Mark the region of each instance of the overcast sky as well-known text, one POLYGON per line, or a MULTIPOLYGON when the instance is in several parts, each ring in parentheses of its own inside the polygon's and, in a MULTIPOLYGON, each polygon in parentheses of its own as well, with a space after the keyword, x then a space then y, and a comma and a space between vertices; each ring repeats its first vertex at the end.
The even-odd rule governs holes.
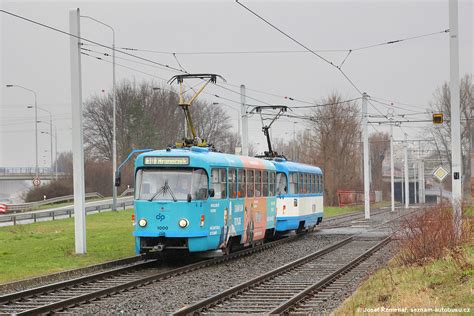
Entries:
MULTIPOLYGON (((336 69, 310 53, 248 54, 182 54, 199 52, 268 51, 299 51, 303 49, 265 24, 233 1, 220 1, 1 1, 1 9, 68 31, 69 9, 79 7, 82 15, 91 16, 113 26, 116 32, 116 47, 127 47, 164 52, 176 52, 181 65, 190 72, 216 73, 226 77, 229 88, 238 91, 239 84, 282 97, 248 91, 249 96, 268 103, 294 106, 306 104, 285 100, 284 95, 306 101, 318 101, 332 92, 338 92, 348 99, 358 97, 358 93, 336 69)), ((69 37, 5 14, 0 13, 1 26, 0 119, 0 166, 34 166, 34 111, 25 107, 34 103, 32 94, 19 89, 6 89, 4 84, 17 84, 35 90, 38 96, 38 106, 52 112, 54 122, 58 130, 58 151, 69 151, 71 146, 70 64, 69 37)), ((441 31, 449 28, 447 1, 248 1, 242 2, 310 48, 323 51, 318 53, 329 60, 340 64, 347 52, 328 52, 323 50, 343 50, 441 31)), ((449 33, 439 34, 394 44, 353 52, 345 62, 343 69, 359 89, 376 98, 387 99, 408 110, 395 109, 395 113, 411 113, 407 110, 425 111, 436 88, 449 79, 449 33)), ((83 101, 96 94, 110 91, 112 86, 112 64, 82 56, 83 101)), ((473 1, 459 1, 460 48, 460 74, 473 73, 473 1)), ((117 54, 117 63, 135 69, 131 70, 117 65, 117 80, 153 80, 159 85, 175 73, 157 67, 135 63, 133 57, 117 54)), ((83 37, 109 45, 112 40, 110 30, 90 20, 82 20, 81 31, 83 37)), ((306 128, 302 122, 286 119, 274 124, 273 136, 291 139, 294 125, 299 130, 306 128)), ((135 51, 134 54, 165 64, 178 67, 176 60, 169 54, 135 51)), ((39 134, 39 166, 49 166, 49 135, 39 134)), ((260 150, 265 149, 265 142, 259 121, 255 120, 250 123, 250 137, 260 150)), ((217 87, 211 87, 206 91, 239 102, 240 96, 217 87)), ((413 138, 423 132, 423 124, 406 124, 401 127, 413 138)), ((239 104, 204 95, 208 101, 224 103, 237 109, 239 104)), ((235 131, 237 127, 237 112, 229 109, 235 131)), ((387 114, 387 106, 373 103, 382 113, 387 114)), ((40 120, 48 120, 46 112, 40 111, 40 120)), ((49 131, 49 125, 40 124, 40 131, 49 131)), ((99 47, 87 47, 98 52, 107 52, 99 47)), ((388 126, 376 126, 377 130, 388 131, 388 126)), ((396 138, 402 138, 402 130, 396 129, 396 138)), ((371 105, 369 112, 379 114, 371 105)), ((249 98, 248 103, 257 104, 249 98)))

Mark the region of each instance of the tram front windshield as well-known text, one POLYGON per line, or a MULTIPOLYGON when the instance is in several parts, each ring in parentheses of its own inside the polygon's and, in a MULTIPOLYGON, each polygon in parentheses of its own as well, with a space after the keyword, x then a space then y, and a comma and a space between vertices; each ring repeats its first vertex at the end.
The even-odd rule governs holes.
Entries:
POLYGON ((184 169, 154 168, 152 169, 141 169, 137 171, 136 180, 136 191, 135 198, 139 200, 163 200, 180 201, 187 200, 190 193, 193 200, 200 200, 207 199, 208 191, 208 177, 204 169, 194 169, 190 168, 184 169))

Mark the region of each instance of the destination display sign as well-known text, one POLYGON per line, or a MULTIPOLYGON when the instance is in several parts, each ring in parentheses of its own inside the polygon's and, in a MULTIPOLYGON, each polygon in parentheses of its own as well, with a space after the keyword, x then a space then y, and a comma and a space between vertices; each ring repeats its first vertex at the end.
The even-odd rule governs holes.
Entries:
POLYGON ((144 165, 189 165, 189 157, 153 157, 147 156, 149 157, 144 157, 144 165))

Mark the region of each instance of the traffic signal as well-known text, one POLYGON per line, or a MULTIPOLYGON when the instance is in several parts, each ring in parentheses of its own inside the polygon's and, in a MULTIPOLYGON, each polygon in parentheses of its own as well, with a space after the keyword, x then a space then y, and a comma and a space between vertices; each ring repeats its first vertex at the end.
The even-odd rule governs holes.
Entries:
POLYGON ((442 124, 444 120, 444 116, 443 113, 434 113, 432 117, 433 123, 433 124, 438 125, 438 124, 442 124))

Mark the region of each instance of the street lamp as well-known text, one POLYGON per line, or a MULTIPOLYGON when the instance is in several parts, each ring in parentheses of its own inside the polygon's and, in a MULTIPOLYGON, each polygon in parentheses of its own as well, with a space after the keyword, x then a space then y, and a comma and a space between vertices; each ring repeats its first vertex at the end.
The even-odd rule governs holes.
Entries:
MULTIPOLYGON (((49 121, 50 129, 50 135, 52 135, 52 129, 53 125, 52 120, 52 114, 50 111, 40 107, 34 107, 36 108, 43 111, 48 113, 50 118, 50 123, 49 121)), ((52 136, 50 140, 51 156, 51 171, 52 169, 53 163, 52 146, 53 148, 52 140, 52 136)), ((33 106, 27 106, 27 108, 33 108, 33 106)), ((42 121, 37 121, 37 123, 41 123, 42 121)), ((48 124, 47 122, 42 122, 44 123, 48 124)))
POLYGON ((117 188, 115 185, 115 172, 117 168, 117 156, 116 133, 116 91, 115 58, 115 31, 113 27, 99 20, 89 16, 80 15, 81 18, 89 19, 105 26, 111 29, 113 38, 112 48, 113 70, 113 129, 112 133, 113 138, 112 143, 113 146, 112 151, 113 168, 112 177, 113 201, 112 206, 112 210, 116 212, 117 188))
POLYGON ((50 132, 41 131, 41 134, 46 134, 50 135, 50 140, 51 148, 50 153, 51 151, 51 173, 53 170, 53 153, 52 155, 53 149, 53 145, 52 140, 54 136, 55 140, 55 148, 56 170, 56 177, 55 177, 57 180, 57 126, 53 124, 51 119, 49 123, 44 121, 38 121, 38 123, 44 123, 50 125, 50 132), (52 127, 54 126, 55 131, 55 135, 53 135, 52 131, 52 127))
MULTIPOLYGON (((57 145, 58 141, 57 136, 57 127, 55 126, 54 125, 55 129, 55 135, 53 135, 46 131, 43 131, 40 133, 45 134, 50 134, 51 137, 54 137, 55 141, 55 169, 55 178, 57 181, 58 177, 58 156, 57 145)), ((51 150, 52 152, 52 149, 51 150)))
POLYGON ((23 86, 10 84, 6 85, 7 88, 11 88, 13 87, 20 88, 29 92, 33 93, 35 100, 35 106, 34 104, 35 112, 35 178, 38 178, 39 174, 38 163, 38 125, 37 120, 38 122, 37 115, 37 96, 36 92, 23 86))

